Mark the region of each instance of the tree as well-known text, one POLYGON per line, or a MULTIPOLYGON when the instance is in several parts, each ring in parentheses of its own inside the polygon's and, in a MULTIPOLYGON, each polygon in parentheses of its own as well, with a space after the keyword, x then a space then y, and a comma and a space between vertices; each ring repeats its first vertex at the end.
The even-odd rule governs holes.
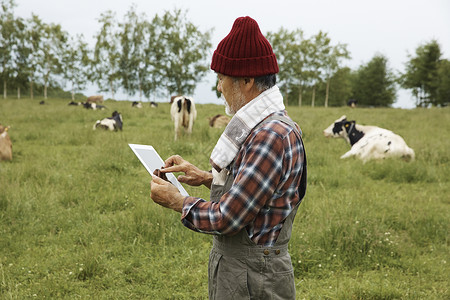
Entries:
POLYGON ((281 90, 284 91, 285 97, 285 102, 289 104, 289 95, 292 91, 298 89, 298 103, 301 107, 302 99, 302 87, 305 81, 306 75, 304 68, 307 54, 306 51, 308 41, 304 39, 303 32, 299 29, 293 31, 289 31, 281 27, 278 32, 269 32, 266 34, 267 38, 272 43, 273 50, 276 55, 280 71, 278 76, 278 80, 280 83, 281 90))
POLYGON ((401 77, 400 81, 402 86, 407 89, 411 89, 413 94, 417 98, 416 105, 420 106, 437 105, 436 101, 439 79, 438 72, 440 59, 442 54, 438 43, 435 39, 430 42, 419 46, 416 50, 416 57, 409 56, 409 60, 406 64, 406 72, 401 77))
POLYGON ((134 4, 130 9, 125 16, 124 22, 120 25, 121 29, 120 36, 121 49, 120 68, 122 83, 128 95, 134 95, 138 90, 140 100, 142 100, 142 96, 143 82, 147 75, 146 43, 149 29, 145 14, 138 15, 134 4))
POLYGON ((440 61, 438 72, 438 77, 439 79, 437 92, 436 99, 436 105, 445 106, 446 106, 450 105, 450 61, 445 59, 444 59, 440 61))
POLYGON ((328 106, 343 106, 347 105, 347 101, 352 95, 352 75, 351 69, 347 67, 343 67, 338 69, 332 76, 329 80, 330 84, 323 84, 319 85, 318 94, 326 100, 328 94, 328 106))
POLYGON ((159 37, 153 46, 161 49, 165 53, 157 63, 161 73, 160 75, 165 79, 161 86, 170 94, 192 94, 198 81, 205 76, 209 68, 209 62, 206 60, 211 44, 210 40, 211 30, 202 33, 193 23, 186 21, 185 13, 180 10, 175 10, 172 12, 166 11, 164 15, 160 18, 155 18, 159 23, 160 28, 159 37))
POLYGON ((21 89, 26 87, 28 82, 29 74, 29 59, 30 51, 27 38, 28 34, 27 22, 20 18, 15 18, 16 35, 16 45, 17 49, 15 59, 14 69, 13 69, 11 85, 17 89, 17 98, 20 99, 21 95, 21 89))
POLYGON ((101 14, 99 21, 101 28, 98 34, 95 36, 96 42, 92 64, 94 70, 91 74, 90 79, 97 83, 101 91, 110 91, 113 99, 118 88, 121 75, 120 70, 120 53, 119 51, 120 47, 118 35, 118 27, 115 15, 112 11, 108 11, 101 14))
POLYGON ((388 60, 384 55, 377 54, 372 59, 372 60, 365 65, 363 65, 356 71, 353 83, 353 98, 358 100, 358 104, 372 106, 389 106, 395 101, 396 95, 395 79, 392 71, 388 67, 388 60))
POLYGON ((45 24, 43 28, 43 35, 41 36, 42 56, 40 56, 40 61, 44 86, 44 98, 47 99, 47 89, 49 84, 54 85, 58 85, 58 80, 54 77, 63 73, 62 67, 64 56, 64 52, 67 46, 67 38, 68 34, 63 30, 59 24, 45 24))
POLYGON ((308 54, 307 67, 309 75, 309 84, 312 88, 312 92, 311 105, 313 108, 315 105, 315 99, 316 89, 317 85, 323 81, 323 76, 327 61, 327 57, 329 57, 332 51, 332 48, 330 44, 331 40, 326 33, 319 31, 319 33, 311 38, 311 43, 309 43, 307 52, 308 54))
POLYGON ((44 53, 42 44, 43 40, 42 38, 45 27, 45 25, 40 18, 36 15, 32 14, 32 18, 27 21, 27 27, 28 29, 25 35, 27 52, 28 55, 27 60, 28 63, 26 71, 30 85, 30 98, 33 99, 34 97, 33 87, 35 82, 41 79, 40 75, 42 74, 42 64, 44 53))
POLYGON ((330 53, 324 57, 325 62, 324 65, 324 72, 326 84, 326 89, 325 100, 324 107, 328 107, 331 80, 334 75, 340 70, 340 64, 343 58, 347 59, 350 58, 348 50, 346 49, 346 45, 340 44, 332 47, 331 53, 330 53))
POLYGON ((145 34, 146 45, 144 50, 145 52, 144 68, 142 82, 142 89, 145 96, 150 99, 152 95, 163 94, 163 80, 162 69, 164 62, 163 58, 165 55, 165 50, 162 43, 160 41, 162 34, 163 28, 161 24, 163 22, 157 14, 151 21, 146 23, 145 34))
POLYGON ((68 41, 67 47, 64 53, 63 61, 62 62, 64 71, 62 76, 71 83, 71 88, 72 100, 74 100, 75 91, 79 90, 84 88, 87 82, 88 73, 87 68, 90 63, 89 56, 89 52, 87 44, 84 40, 82 35, 78 35, 75 37, 70 37, 68 41))
POLYGON ((1 5, 0 16, 0 75, 2 79, 3 83, 3 98, 7 98, 7 83, 11 78, 15 64, 14 60, 15 56, 17 36, 17 31, 16 29, 13 11, 15 4, 13 0, 1 0, 0 5, 1 5))

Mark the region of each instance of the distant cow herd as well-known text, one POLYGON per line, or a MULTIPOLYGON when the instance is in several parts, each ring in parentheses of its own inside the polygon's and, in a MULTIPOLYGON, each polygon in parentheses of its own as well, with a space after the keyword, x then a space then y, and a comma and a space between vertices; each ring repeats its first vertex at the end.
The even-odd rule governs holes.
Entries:
MULTIPOLYGON (((358 124, 353 120, 349 120, 343 115, 322 131, 325 137, 341 138, 351 145, 351 149, 341 156, 341 159, 352 157, 356 157, 364 162, 371 160, 391 158, 401 158, 408 161, 414 160, 415 156, 414 150, 409 147, 401 136, 389 130, 374 126, 369 126, 358 124)), ((180 137, 182 128, 187 135, 192 134, 194 123, 197 117, 197 111, 193 98, 181 95, 171 97, 170 115, 174 125, 174 139, 175 141, 180 137)), ((111 115, 95 122, 93 126, 93 130, 102 129, 109 131, 123 131, 123 118, 121 113, 115 110, 111 115)), ((10 126, 5 126, 0 124, 0 161, 8 160, 12 160, 12 142, 8 133, 10 126)), ((87 109, 94 110, 104 110, 108 108, 102 104, 105 102, 102 95, 88 97, 85 102, 76 102, 72 101, 67 104, 70 106, 81 106, 87 109)), ((227 126, 230 121, 230 117, 218 114, 208 118, 209 126, 213 128, 223 128, 227 126)), ((130 107, 137 108, 143 108, 143 104, 137 101, 133 101, 130 107)), ((150 107, 154 108, 158 107, 157 102, 150 102, 150 107)), ((46 104, 43 100, 40 104, 46 104)))

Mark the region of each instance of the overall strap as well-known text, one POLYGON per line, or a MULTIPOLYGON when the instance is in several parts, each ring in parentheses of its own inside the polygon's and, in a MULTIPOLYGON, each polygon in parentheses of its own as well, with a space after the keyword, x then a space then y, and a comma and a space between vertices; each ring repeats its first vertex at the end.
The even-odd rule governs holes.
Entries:
POLYGON ((263 124, 272 120, 277 120, 282 122, 288 125, 293 128, 296 133, 297 133, 301 138, 302 134, 301 130, 298 129, 297 125, 294 121, 289 118, 285 116, 277 115, 273 114, 271 115, 259 123, 254 129, 255 130, 263 125, 265 125, 263 124))

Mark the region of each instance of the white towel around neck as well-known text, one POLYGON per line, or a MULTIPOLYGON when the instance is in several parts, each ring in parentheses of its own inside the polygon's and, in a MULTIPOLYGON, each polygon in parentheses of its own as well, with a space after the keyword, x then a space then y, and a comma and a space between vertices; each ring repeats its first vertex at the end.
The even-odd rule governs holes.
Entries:
POLYGON ((238 110, 224 130, 212 152, 210 159, 210 163, 215 170, 219 172, 230 164, 237 154, 243 143, 253 128, 265 118, 274 112, 281 111, 285 109, 282 96, 277 86, 275 86, 262 93, 238 110))

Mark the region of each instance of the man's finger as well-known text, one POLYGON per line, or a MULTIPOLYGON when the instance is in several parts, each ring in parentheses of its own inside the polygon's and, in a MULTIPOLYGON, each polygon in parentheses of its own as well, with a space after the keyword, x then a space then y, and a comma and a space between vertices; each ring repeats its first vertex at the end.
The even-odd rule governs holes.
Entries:
POLYGON ((174 165, 178 165, 182 163, 185 160, 179 155, 172 155, 174 156, 170 156, 165 162, 165 167, 170 167, 174 165))
POLYGON ((162 173, 175 172, 183 172, 185 171, 183 166, 179 165, 174 165, 176 166, 166 167, 160 170, 162 173))

